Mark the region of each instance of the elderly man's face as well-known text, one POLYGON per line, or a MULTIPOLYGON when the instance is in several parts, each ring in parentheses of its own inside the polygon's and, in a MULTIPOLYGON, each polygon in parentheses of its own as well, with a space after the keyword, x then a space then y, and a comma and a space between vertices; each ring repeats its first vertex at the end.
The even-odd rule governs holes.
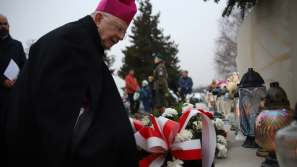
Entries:
POLYGON ((117 17, 110 15, 106 16, 101 13, 97 13, 95 17, 95 22, 98 28, 99 33, 101 38, 102 44, 105 50, 109 50, 111 47, 119 42, 119 40, 123 40, 124 36, 124 34, 122 34, 118 33, 117 28, 118 30, 122 29, 123 32, 126 32, 128 25, 126 22, 117 17))
POLYGON ((3 37, 7 36, 9 33, 9 26, 8 21, 6 17, 0 14, 0 36, 3 37))

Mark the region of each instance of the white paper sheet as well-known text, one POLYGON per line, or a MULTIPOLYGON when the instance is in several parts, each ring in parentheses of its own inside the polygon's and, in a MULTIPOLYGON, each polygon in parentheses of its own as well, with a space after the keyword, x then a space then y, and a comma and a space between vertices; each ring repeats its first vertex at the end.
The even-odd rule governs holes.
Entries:
POLYGON ((20 70, 18 66, 14 61, 12 58, 9 64, 4 73, 5 76, 11 81, 16 77, 18 76, 20 70))

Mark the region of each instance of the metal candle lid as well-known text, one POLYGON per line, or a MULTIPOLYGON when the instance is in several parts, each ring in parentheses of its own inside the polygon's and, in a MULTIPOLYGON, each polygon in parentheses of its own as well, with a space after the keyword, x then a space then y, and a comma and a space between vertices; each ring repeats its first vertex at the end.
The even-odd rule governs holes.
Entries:
POLYGON ((240 82, 240 84, 243 88, 250 87, 261 87, 263 83, 264 85, 265 83, 263 79, 260 75, 260 74, 254 71, 253 68, 249 68, 247 73, 244 74, 240 82))
POLYGON ((226 93, 224 97, 225 102, 227 100, 232 100, 231 94, 230 93, 226 93))
POLYGON ((212 94, 214 95, 218 95, 220 92, 221 91, 219 87, 216 87, 216 88, 212 90, 212 94))
POLYGON ((272 82, 271 84, 270 82, 270 87, 267 92, 266 94, 265 101, 265 107, 271 108, 278 107, 290 107, 290 103, 288 99, 285 91, 279 86, 279 82, 272 82))

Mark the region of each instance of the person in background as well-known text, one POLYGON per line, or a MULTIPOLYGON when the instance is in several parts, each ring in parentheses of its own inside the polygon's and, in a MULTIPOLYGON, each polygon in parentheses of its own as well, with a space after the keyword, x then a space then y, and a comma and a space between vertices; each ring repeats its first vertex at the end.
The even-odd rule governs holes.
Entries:
POLYGON ((139 87, 138 82, 137 84, 137 80, 134 76, 134 70, 132 69, 130 69, 129 73, 130 74, 125 77, 126 87, 126 89, 130 103, 130 107, 131 113, 132 115, 138 112, 139 106, 139 101, 134 101, 134 93, 138 91, 139 87))
POLYGON ((167 80, 168 88, 174 92, 176 95, 177 93, 177 86, 173 79, 174 78, 169 77, 168 75, 168 73, 166 78, 167 80))
POLYGON ((150 106, 152 110, 155 108, 155 103, 156 105, 155 101, 155 98, 156 94, 155 96, 154 84, 154 80, 153 76, 149 76, 148 81, 149 86, 152 93, 152 98, 150 102, 150 106))
POLYGON ((142 88, 138 89, 140 90, 138 91, 140 95, 139 94, 139 99, 142 103, 144 107, 144 109, 146 112, 150 112, 150 106, 149 102, 152 97, 152 95, 150 87, 148 86, 148 82, 145 80, 143 80, 142 83, 142 88))
POLYGON ((157 54, 155 58, 155 62, 156 66, 154 73, 155 82, 154 83, 154 89, 156 92, 156 104, 158 109, 162 108, 163 107, 167 107, 168 105, 165 94, 167 90, 168 86, 166 79, 167 73, 165 66, 165 59, 163 55, 157 54))
POLYGON ((188 77, 188 71, 186 70, 185 69, 182 73, 182 75, 179 81, 179 84, 181 88, 181 94, 182 100, 187 94, 191 94, 192 93, 192 89, 193 83, 191 77, 188 77))
POLYGON ((1 118, 1 113, 8 98, 9 94, 17 79, 17 77, 13 78, 15 79, 9 80, 4 74, 4 73, 10 62, 12 60, 18 65, 19 69, 22 69, 27 59, 25 55, 22 43, 12 38, 9 33, 10 26, 8 22, 7 17, 1 14, 0 15, 0 116, 1 118))
POLYGON ((216 79, 213 79, 211 85, 210 83, 210 87, 214 89, 215 87, 216 89, 217 84, 215 80, 216 79))

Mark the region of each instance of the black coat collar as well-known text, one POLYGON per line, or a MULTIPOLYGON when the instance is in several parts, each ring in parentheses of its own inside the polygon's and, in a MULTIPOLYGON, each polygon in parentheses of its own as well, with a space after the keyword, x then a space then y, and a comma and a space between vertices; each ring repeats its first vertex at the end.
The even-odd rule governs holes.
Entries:
POLYGON ((9 35, 7 35, 9 36, 4 39, 0 38, 1 42, 0 41, 1 45, 6 46, 11 45, 9 44, 13 44, 13 40, 14 41, 12 37, 9 35))
POLYGON ((102 45, 100 36, 98 31, 97 28, 96 23, 95 25, 94 21, 91 16, 88 15, 83 18, 82 18, 79 20, 87 30, 90 34, 93 39, 94 39, 97 44, 102 55, 103 55, 105 58, 104 49, 102 45))

